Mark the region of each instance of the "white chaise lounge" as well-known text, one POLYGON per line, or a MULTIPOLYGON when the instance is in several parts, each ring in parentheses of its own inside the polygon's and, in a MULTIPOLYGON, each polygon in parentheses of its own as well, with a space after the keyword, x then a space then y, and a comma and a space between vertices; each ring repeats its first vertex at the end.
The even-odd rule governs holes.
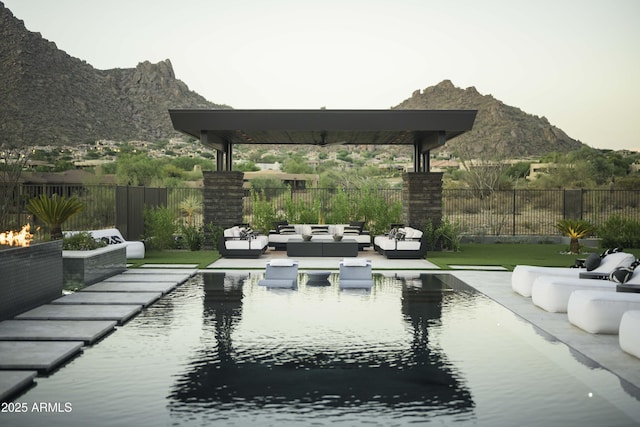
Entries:
POLYGON ((618 334, 623 315, 626 311, 633 310, 640 310, 640 293, 598 291, 586 290, 577 290, 570 294, 567 311, 568 319, 572 324, 590 333, 605 334, 618 334))
MULTIPOLYGON (((567 278, 579 278, 581 273, 585 273, 586 269, 580 268, 544 267, 524 265, 517 265, 514 270, 511 277, 512 283, 512 289, 516 292, 525 297, 531 297, 532 286, 535 279, 541 276, 551 276, 567 278)), ((631 265, 635 260, 635 255, 623 252, 618 252, 607 255, 603 257, 598 267, 588 273, 597 274, 608 275, 618 267, 631 265)))
POLYGON ((640 310, 629 310, 624 313, 621 320, 619 330, 619 343, 622 350, 640 359, 640 326, 640 310))
MULTIPOLYGON (((531 291, 531 296, 533 304, 549 312, 566 312, 571 293, 577 290, 592 290, 608 292, 616 292, 616 283, 610 280, 584 279, 572 277, 556 276, 539 276, 533 283, 531 291)), ((635 269, 632 276, 626 283, 632 285, 640 285, 640 269, 635 269)))
POLYGON ((373 285, 372 268, 372 264, 371 260, 360 258, 346 258, 341 260, 339 266, 339 288, 365 288, 370 289, 373 285))
POLYGON ((274 259, 267 262, 264 279, 259 280, 258 285, 270 288, 296 288, 298 281, 298 261, 287 259, 274 259))

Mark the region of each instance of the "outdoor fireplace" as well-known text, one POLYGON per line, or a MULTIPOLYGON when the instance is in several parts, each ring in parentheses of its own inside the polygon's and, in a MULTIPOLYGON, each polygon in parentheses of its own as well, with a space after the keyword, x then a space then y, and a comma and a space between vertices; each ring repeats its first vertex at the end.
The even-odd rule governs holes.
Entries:
POLYGON ((63 277, 62 240, 31 244, 27 246, 20 247, 0 245, 0 321, 8 319, 20 313, 49 302, 61 296, 63 285, 63 277))

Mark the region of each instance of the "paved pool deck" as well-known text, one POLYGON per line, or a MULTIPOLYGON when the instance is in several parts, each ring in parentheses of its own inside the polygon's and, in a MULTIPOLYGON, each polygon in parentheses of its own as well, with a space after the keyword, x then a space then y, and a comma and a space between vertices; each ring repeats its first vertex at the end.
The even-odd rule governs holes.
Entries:
MULTIPOLYGON (((161 266, 146 264, 84 289, 73 295, 84 294, 67 304, 47 304, 0 323, 0 400, 10 399, 34 385, 38 375, 48 375, 64 363, 80 354, 85 346, 95 344, 157 299, 170 291, 198 272, 194 265, 181 265, 161 266), (65 335, 60 323, 55 322, 69 322, 83 325, 65 335), (123 297, 123 293, 131 293, 136 298, 123 297), (104 299, 94 299, 97 296, 103 295, 104 299)), ((372 251, 366 251, 359 255, 372 260, 374 271, 385 274, 450 273, 529 322, 547 339, 568 345, 574 357, 589 366, 597 364, 617 375, 626 391, 640 400, 640 360, 622 351, 619 346, 617 335, 590 334, 570 324, 566 314, 547 312, 533 305, 530 301, 511 290, 511 272, 496 267, 470 266, 457 266, 451 270, 440 270, 438 266, 426 260, 389 260, 372 251)), ((287 257, 285 252, 272 251, 256 259, 221 259, 208 266, 204 271, 226 271, 230 270, 263 271, 269 259, 287 257)), ((298 258, 300 271, 323 270, 338 271, 340 258, 298 258)))

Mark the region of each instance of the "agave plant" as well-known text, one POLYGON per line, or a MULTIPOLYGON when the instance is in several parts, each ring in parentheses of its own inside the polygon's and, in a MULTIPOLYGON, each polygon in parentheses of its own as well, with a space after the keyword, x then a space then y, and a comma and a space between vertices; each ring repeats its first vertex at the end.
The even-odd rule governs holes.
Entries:
POLYGON ((565 235, 570 238, 569 252, 576 254, 580 253, 580 248, 579 239, 584 237, 594 232, 596 228, 589 222, 584 220, 564 219, 561 220, 555 225, 556 229, 565 235))
POLYGON ((30 213, 49 226, 51 239, 59 239, 63 237, 62 232, 62 224, 71 217, 84 209, 84 204, 75 196, 68 198, 55 194, 50 198, 43 194, 38 197, 32 199, 27 203, 26 208, 30 213))

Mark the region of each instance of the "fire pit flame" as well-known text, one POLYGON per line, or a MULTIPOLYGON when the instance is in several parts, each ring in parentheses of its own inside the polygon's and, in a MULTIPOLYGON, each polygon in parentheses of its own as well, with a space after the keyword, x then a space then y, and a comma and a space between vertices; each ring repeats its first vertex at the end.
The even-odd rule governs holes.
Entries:
POLYGON ((31 241, 33 238, 33 234, 30 233, 30 224, 25 224, 20 231, 9 231, 0 233, 0 244, 3 245, 16 246, 20 246, 24 247, 29 246, 31 241))

